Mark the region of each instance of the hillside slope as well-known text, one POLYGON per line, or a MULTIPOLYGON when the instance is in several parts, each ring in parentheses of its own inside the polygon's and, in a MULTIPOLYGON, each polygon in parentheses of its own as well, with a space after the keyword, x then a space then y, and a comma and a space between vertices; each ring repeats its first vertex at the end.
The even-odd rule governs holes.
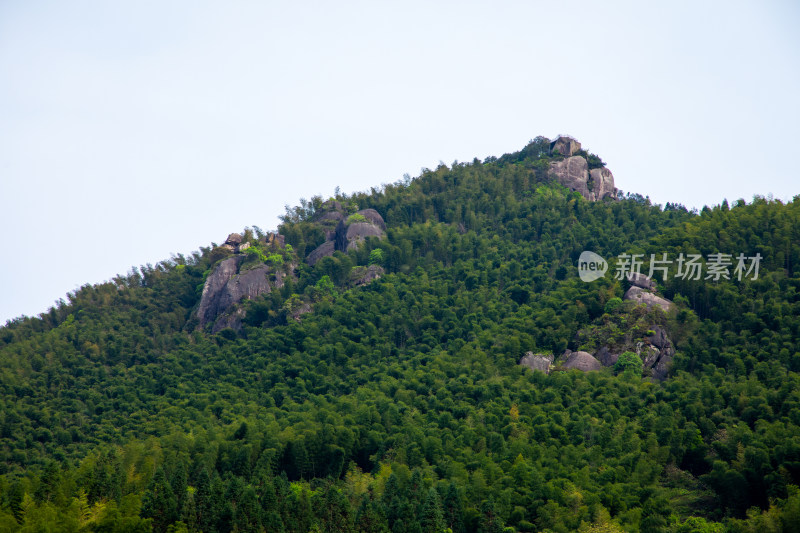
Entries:
MULTIPOLYGON (((759 198, 691 212, 679 205, 657 206, 636 193, 593 201, 563 185, 551 170, 566 159, 539 137, 518 153, 423 171, 417 178, 330 200, 315 197, 287 211, 277 235, 246 228, 236 246, 212 246, 70 294, 67 301, 36 318, 21 318, 0 330, 0 530, 173 531, 488 531, 712 531, 750 531, 773 523, 787 531, 800 528, 800 350, 800 197, 788 204, 759 198), (631 282, 614 277, 614 259, 622 254, 761 255, 758 277, 687 280, 657 275, 655 290, 675 304, 669 313, 622 300, 631 282), (613 365, 589 372, 567 369, 564 350, 596 352, 603 347, 634 350, 656 332, 667 331, 675 352, 664 381, 653 380, 644 367, 613 365), (252 269, 272 275, 268 291, 227 303, 224 311, 237 318, 218 327, 197 314, 211 277, 233 256, 236 270, 224 283, 252 269), (585 249, 607 258, 611 271, 594 282, 580 281, 576 262, 585 249), (517 364, 527 351, 553 357, 549 375, 517 364), (379 224, 367 210, 374 210, 386 227, 348 238, 347 224, 379 224), (310 254, 338 236, 345 240, 308 260, 310 254)), ((583 152, 589 164, 602 168, 599 157, 583 152)))

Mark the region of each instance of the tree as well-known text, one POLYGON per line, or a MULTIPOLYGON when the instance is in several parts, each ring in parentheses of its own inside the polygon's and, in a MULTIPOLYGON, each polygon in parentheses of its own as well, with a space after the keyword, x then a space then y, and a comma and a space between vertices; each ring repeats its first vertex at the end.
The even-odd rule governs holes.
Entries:
POLYGON ((641 375, 643 363, 640 357, 635 353, 628 351, 621 354, 614 366, 615 373, 619 374, 620 373, 627 372, 636 375, 641 375))
POLYGON ((166 532, 169 525, 176 521, 178 517, 177 510, 177 501, 171 486, 162 467, 158 467, 144 495, 142 509, 142 514, 146 517, 152 518, 152 523, 153 531, 157 532, 166 532))
POLYGON ((434 533, 444 533, 446 529, 442 510, 442 506, 439 494, 434 488, 430 488, 427 494, 425 502, 422 511, 421 525, 424 531, 434 533))

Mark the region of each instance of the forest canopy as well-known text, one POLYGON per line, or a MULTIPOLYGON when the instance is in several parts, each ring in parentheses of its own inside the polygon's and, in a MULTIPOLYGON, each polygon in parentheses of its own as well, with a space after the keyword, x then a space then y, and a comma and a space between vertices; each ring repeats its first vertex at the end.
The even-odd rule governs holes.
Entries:
POLYGON ((519 152, 437 168, 369 191, 308 200, 288 209, 277 232, 286 240, 279 252, 266 246, 260 228, 245 228, 243 240, 254 244, 244 260, 292 273, 281 287, 244 303, 243 328, 212 332, 199 326, 196 313, 207 277, 231 252, 214 246, 132 270, 107 283, 82 287, 45 313, 8 322, 0 333, 0 531, 496 532, 501 531, 800 531, 800 196, 788 203, 761 197, 691 211, 678 204, 655 205, 639 194, 620 194, 616 200, 591 202, 548 178, 548 139, 536 138, 519 152), (659 292, 676 304, 673 313, 653 313, 622 300, 627 284, 609 275, 588 284, 579 279, 576 264, 584 249, 608 258, 621 254, 744 253, 763 257, 758 278, 703 280, 655 277, 659 292), (598 336, 612 337, 656 321, 669 331, 677 351, 666 381, 644 376, 640 355, 627 351, 614 366, 590 373, 557 368, 548 375, 517 364, 526 351, 557 356, 566 350, 596 349, 598 336), (338 251, 310 266, 303 259, 327 239, 315 218, 327 200, 340 203, 350 223, 366 223, 359 210, 375 209, 386 222, 386 238, 368 238, 352 250, 338 251), (354 269, 380 265, 383 276, 359 287, 350 282, 354 269))

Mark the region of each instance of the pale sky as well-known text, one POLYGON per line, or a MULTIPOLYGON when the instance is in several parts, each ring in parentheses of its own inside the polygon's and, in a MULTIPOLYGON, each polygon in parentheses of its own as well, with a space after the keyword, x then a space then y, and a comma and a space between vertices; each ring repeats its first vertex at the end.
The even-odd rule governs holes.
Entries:
POLYGON ((420 168, 517 151, 536 135, 570 134, 607 163, 619 188, 649 196, 656 203, 679 202, 694 208, 761 194, 789 201, 800 192, 797 157, 800 135, 800 7, 796 1, 655 2, 367 2, 29 1, 1 0, 0 5, 0 202, 0 323, 22 314, 37 315, 82 284, 103 282, 136 266, 195 251, 247 226, 275 229, 284 206, 316 194, 329 196, 337 186, 349 193, 419 174, 420 168))

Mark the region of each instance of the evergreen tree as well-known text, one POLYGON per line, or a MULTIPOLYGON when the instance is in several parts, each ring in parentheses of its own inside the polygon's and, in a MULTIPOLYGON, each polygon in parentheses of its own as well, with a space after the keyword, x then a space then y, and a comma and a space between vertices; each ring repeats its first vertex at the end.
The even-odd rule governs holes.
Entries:
POLYGON ((171 486, 168 481, 163 468, 159 467, 155 473, 145 492, 142 505, 142 512, 145 517, 152 519, 152 527, 154 532, 166 532, 169 525, 176 521, 178 517, 177 508, 177 501, 171 486))

